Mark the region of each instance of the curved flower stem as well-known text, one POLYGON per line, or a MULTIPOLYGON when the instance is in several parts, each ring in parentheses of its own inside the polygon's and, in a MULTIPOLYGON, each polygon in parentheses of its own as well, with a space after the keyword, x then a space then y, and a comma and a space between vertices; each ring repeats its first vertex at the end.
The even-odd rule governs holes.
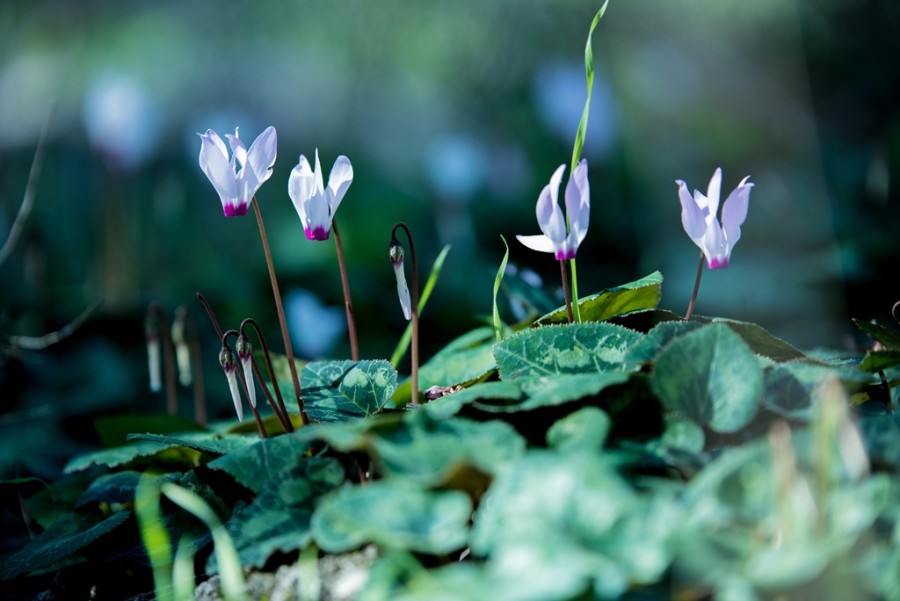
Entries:
POLYGON ((692 294, 686 314, 684 318, 685 321, 689 321, 692 317, 699 290, 701 278, 702 277, 704 262, 704 254, 701 252, 694 286, 692 294))
POLYGON ((574 319, 569 287, 569 283, 566 269, 565 260, 560 260, 561 277, 566 309, 568 321, 568 323, 572 324, 574 319))
POLYGON ((411 313, 412 325, 411 364, 411 391, 412 403, 417 405, 419 399, 418 376, 419 352, 419 309, 418 305, 419 297, 419 285, 418 278, 417 259, 413 239, 409 229, 406 224, 402 222, 398 222, 393 226, 392 233, 392 239, 396 239, 396 229, 401 228, 404 230, 410 246, 410 253, 412 260, 412 291, 411 295, 412 309, 411 313))
MULTIPOLYGON (((264 440, 268 436, 257 408, 250 402, 251 409, 260 435, 264 440)), ((241 366, 236 365, 235 369, 242 387, 245 396, 250 400, 250 394, 245 375, 241 366)), ((239 335, 238 331, 232 329, 225 332, 221 340, 224 347, 228 347, 227 340, 230 335, 239 335)))
POLYGON ((275 403, 262 376, 256 361, 251 354, 251 360, 254 372, 258 381, 259 381, 267 400, 286 432, 293 432, 294 429, 287 412, 280 389, 278 385, 265 338, 257 322, 252 318, 245 318, 241 324, 240 329, 241 335, 244 335, 245 326, 249 325, 254 329, 260 342, 263 352, 270 381, 277 397, 277 406, 275 403))
POLYGON ((896 321, 900 322, 900 301, 897 301, 892 307, 892 315, 896 321))
POLYGON ((304 408, 300 383, 294 361, 294 357, 286 322, 283 306, 266 233, 262 218, 255 196, 251 202, 256 216, 268 269, 278 317, 281 329, 286 355, 299 410, 303 424, 307 425, 309 420, 304 408))
POLYGON ((197 291, 196 296, 203 306, 216 332, 217 336, 220 340, 223 338, 223 332, 212 309, 210 304, 202 293, 198 292, 197 291))
POLYGON ((169 415, 177 415, 177 403, 175 375, 175 361, 169 324, 164 315, 158 303, 153 302, 148 309, 158 324, 160 331, 161 343, 163 350, 166 392, 167 396, 167 411, 169 415))
POLYGON ((195 418, 196 422, 202 425, 206 425, 207 419, 205 396, 205 384, 204 384, 200 350, 200 339, 196 321, 193 316, 186 308, 182 306, 177 311, 177 316, 181 316, 188 327, 190 339, 189 344, 191 348, 195 418))
MULTIPOLYGON (((569 261, 571 270, 571 297, 573 301, 572 310, 575 322, 582 323, 582 318, 579 303, 578 285, 576 263, 575 257, 569 261)), ((570 316, 570 323, 573 318, 570 316)))
POLYGON ((332 226, 336 247, 341 277, 345 306, 352 361, 359 361, 359 353, 357 333, 350 292, 346 266, 341 239, 336 220, 332 220, 332 226))

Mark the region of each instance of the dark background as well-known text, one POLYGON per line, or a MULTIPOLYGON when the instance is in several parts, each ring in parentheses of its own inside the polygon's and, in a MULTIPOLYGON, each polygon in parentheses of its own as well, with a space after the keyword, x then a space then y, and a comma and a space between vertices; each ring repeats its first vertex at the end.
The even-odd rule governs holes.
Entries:
MULTIPOLYGON (((198 131, 240 128, 248 143, 268 124, 278 128, 279 154, 273 177, 258 192, 299 356, 347 357, 334 243, 308 242, 287 195, 287 178, 300 153, 320 152, 326 170, 340 153, 352 160, 356 177, 337 215, 343 235, 364 358, 387 358, 404 326, 387 257, 390 226, 399 219, 411 224, 424 272, 445 243, 454 245, 422 323, 423 359, 491 314, 491 284, 503 254, 502 235, 511 243, 511 263, 537 271, 551 295, 558 292, 558 265, 514 241, 515 234, 538 234, 533 202, 557 165, 568 162, 585 94, 582 50, 597 2, 554 0, 331 1, 227 3, 212 2, 6 2, 0 10, 0 234, 4 240, 21 201, 40 128, 57 102, 33 213, 15 251, 0 267, 0 476, 54 475, 66 458, 95 444, 94 416, 121 411, 161 412, 165 399, 148 393, 142 322, 148 303, 158 301, 169 315, 186 304, 200 322, 212 415, 227 418, 231 406, 216 358, 218 344, 193 295, 202 290, 229 327, 250 315, 262 323, 273 346, 281 347, 264 259, 253 217, 224 219, 216 194, 197 165, 198 131), (77 334, 41 352, 19 349, 10 336, 37 336, 59 329, 97 299, 103 302, 77 334)), ((899 4, 883 1, 614 0, 594 35, 596 82, 584 154, 589 159, 592 200, 591 229, 577 256, 582 296, 661 270, 664 276, 662 308, 684 312, 699 254, 681 228, 675 178, 703 190, 717 165, 724 169, 723 197, 748 173, 754 183, 750 211, 729 269, 705 273, 696 312, 754 321, 799 347, 853 348, 862 342, 849 317, 889 319, 890 306, 900 298, 898 270, 900 139, 899 4)), ((190 415, 187 390, 182 392, 182 414, 190 415)))

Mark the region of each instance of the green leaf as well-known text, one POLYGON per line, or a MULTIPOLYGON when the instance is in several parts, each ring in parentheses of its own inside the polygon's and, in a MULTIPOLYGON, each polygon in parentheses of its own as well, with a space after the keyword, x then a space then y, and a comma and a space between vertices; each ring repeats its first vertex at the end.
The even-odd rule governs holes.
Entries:
MULTIPOLYGON (((419 315, 421 316, 425 306, 436 284, 446 258, 452 245, 447 244, 443 248, 436 259, 418 300, 419 315)), ((405 329, 403 334, 397 344, 390 360, 392 366, 396 369, 406 352, 411 342, 412 326, 410 322, 405 329)))
POLYGON ((362 486, 345 487, 322 500, 312 518, 312 530, 314 539, 321 548, 332 553, 346 552, 369 542, 393 549, 404 549, 423 553, 444 554, 464 547, 467 541, 468 523, 473 507, 467 494, 455 491, 436 492, 424 490, 420 486, 405 480, 381 480, 362 486))
POLYGON ((195 465, 199 455, 197 451, 175 444, 162 445, 158 442, 148 441, 138 441, 122 446, 103 450, 77 456, 70 460, 63 470, 67 474, 85 470, 95 466, 101 466, 113 468, 140 463, 147 464, 180 464, 195 465))
POLYGON ((595 451, 603 448, 612 425, 609 415, 597 407, 585 407, 555 422, 547 432, 547 443, 548 447, 561 451, 577 449, 593 450, 595 451))
POLYGON ((758 324, 721 318, 714 318, 712 322, 725 324, 741 337, 753 352, 779 362, 788 361, 806 357, 803 353, 788 343, 772 335, 758 324))
POLYGON ((570 167, 570 172, 573 172, 581 157, 586 132, 589 118, 591 100, 594 77, 594 66, 592 44, 592 35, 597 26, 605 13, 608 4, 608 0, 606 0, 595 15, 592 21, 586 41, 584 55, 587 95, 585 103, 576 133, 571 162, 570 167))
POLYGON ((871 373, 877 373, 900 365, 900 351, 894 350, 886 350, 882 351, 868 351, 859 367, 862 370, 871 373))
POLYGON ((72 475, 65 476, 40 490, 25 501, 25 508, 30 516, 45 530, 60 520, 68 518, 77 501, 96 477, 89 473, 77 473, 72 475))
POLYGON ((866 333, 874 340, 879 342, 888 350, 900 351, 900 331, 895 328, 891 328, 872 322, 853 318, 852 320, 855 325, 866 333))
MULTIPOLYGON (((419 369, 419 387, 423 390, 435 385, 446 386, 469 383, 479 379, 496 368, 492 350, 493 330, 489 327, 482 327, 471 331, 455 339, 437 353, 419 369)), ((408 380, 399 386, 392 399, 399 405, 404 404, 411 399, 411 384, 408 380)))
POLYGON ((196 433, 181 433, 177 436, 171 436, 146 433, 136 433, 126 435, 129 441, 137 440, 154 442, 169 448, 174 447, 182 447, 195 450, 216 457, 224 455, 232 451, 248 446, 259 439, 255 436, 246 436, 226 435, 209 432, 198 432, 196 433))
POLYGON ((480 401, 486 402, 495 401, 490 405, 509 404, 521 400, 524 394, 520 387, 510 382, 503 382, 493 381, 478 384, 431 401, 422 406, 422 410, 436 418, 445 418, 453 416, 461 410, 464 405, 480 401))
POLYGON ((473 466, 487 475, 495 474, 525 452, 525 441, 512 426, 500 421, 476 422, 460 418, 449 420, 436 420, 421 410, 406 414, 404 426, 378 433, 373 440, 373 448, 386 475, 411 479, 423 486, 432 486, 445 483, 465 465, 473 466))
POLYGON ((626 357, 626 366, 636 369, 645 364, 652 363, 664 347, 677 338, 702 327, 701 323, 694 321, 679 321, 662 322, 654 327, 628 350, 626 357))
POLYGON ((622 370, 627 348, 636 342, 641 335, 623 327, 605 323, 585 323, 562 326, 547 326, 520 333, 494 345, 494 353, 502 379, 510 381, 523 377, 536 377, 562 374, 599 373, 622 370))
POLYGON ((762 374, 755 357, 744 341, 725 324, 712 324, 674 340, 658 357, 653 377, 654 385, 663 403, 701 425, 705 425, 718 432, 734 432, 748 424, 757 412, 763 389, 762 374))
POLYGON ((497 303, 497 297, 507 266, 509 255, 509 248, 505 239, 502 235, 500 236, 505 248, 505 252, 499 268, 495 278, 493 289, 493 322, 495 337, 495 341, 500 342, 503 338, 503 329, 504 325, 500 317, 499 309, 497 303))
POLYGON ((80 509, 90 505, 98 505, 102 503, 129 503, 134 500, 135 492, 141 473, 136 471, 123 471, 102 475, 95 479, 76 503, 76 509, 80 509))
POLYGON ((166 434, 201 431, 206 429, 192 420, 184 417, 160 414, 141 415, 131 413, 101 417, 95 420, 94 425, 104 447, 115 447, 125 444, 127 435, 136 432, 152 432, 158 434, 166 434))
MULTIPOLYGON (((294 466, 266 484, 251 504, 242 506, 236 509, 226 524, 226 528, 234 541, 242 566, 262 567, 275 552, 291 552, 305 547, 311 539, 311 518, 316 504, 321 496, 331 491, 343 482, 344 470, 336 460, 329 458, 308 458, 297 461, 294 466)), ((217 571, 217 567, 211 556, 209 568, 211 572, 217 571)))
MULTIPOLYGON (((659 303, 663 278, 660 272, 657 271, 636 281, 613 288, 608 289, 594 295, 582 298, 579 303, 583 321, 604 321, 614 317, 637 311, 655 309, 659 303)), ((568 318, 564 306, 536 320, 535 326, 566 323, 568 318)))
POLYGON ((474 402, 475 407, 487 412, 504 413, 535 410, 539 408, 556 406, 581 400, 587 397, 595 397, 606 388, 627 382, 629 378, 628 374, 621 372, 609 373, 565 374, 550 377, 546 376, 535 377, 533 376, 516 378, 515 383, 529 395, 524 401, 517 403, 490 404, 485 402, 474 402))
POLYGON ((838 367, 831 367, 815 363, 799 362, 790 362, 777 365, 765 373, 765 384, 764 401, 767 407, 784 416, 795 419, 811 419, 814 415, 813 410, 816 404, 820 387, 827 379, 836 377, 840 379, 848 392, 861 388, 871 380, 871 376, 854 369, 838 367))
POLYGON ((208 463, 206 467, 228 473, 240 484, 257 493, 272 479, 299 462, 308 449, 309 443, 294 434, 286 434, 277 437, 265 439, 232 452, 208 463))
POLYGON ((101 521, 97 517, 71 513, 69 518, 57 521, 18 552, 7 558, 0 569, 0 580, 8 580, 21 575, 26 575, 51 566, 59 561, 71 557, 99 539, 125 523, 132 515, 130 511, 120 511, 101 521))
POLYGON ((306 411, 312 421, 329 422, 368 417, 380 411, 397 387, 397 373, 389 362, 381 360, 356 362, 346 360, 340 361, 311 362, 306 365, 302 374, 302 386, 306 411))

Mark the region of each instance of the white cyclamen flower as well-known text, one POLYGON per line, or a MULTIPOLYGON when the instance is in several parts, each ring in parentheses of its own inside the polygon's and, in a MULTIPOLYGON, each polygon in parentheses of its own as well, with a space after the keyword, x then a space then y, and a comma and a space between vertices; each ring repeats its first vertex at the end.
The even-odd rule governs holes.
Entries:
POLYGON ((566 186, 565 194, 566 216, 564 216, 558 202, 558 193, 565 165, 560 165, 552 176, 548 185, 544 187, 537 201, 536 210, 537 221, 543 234, 528 236, 517 235, 517 239, 526 246, 539 252, 552 252, 558 260, 574 259, 578 247, 584 239, 588 230, 590 210, 590 197, 586 159, 582 159, 576 167, 566 186), (568 216, 568 231, 565 217, 568 216))
POLYGON ((718 217, 722 173, 721 168, 717 168, 710 180, 706 196, 697 190, 691 196, 684 181, 676 180, 682 210, 681 215, 683 228, 688 235, 702 251, 710 269, 728 268, 731 251, 741 237, 741 226, 747 217, 750 192, 754 184, 748 182, 749 176, 745 177, 730 194, 722 206, 721 226, 718 217))
POLYGON ((233 135, 227 134, 232 153, 231 159, 225 144, 216 132, 210 129, 204 134, 198 134, 201 138, 201 148, 199 156, 199 164, 219 195, 226 217, 243 215, 247 213, 249 204, 260 187, 271 175, 277 152, 277 136, 274 127, 270 126, 257 137, 248 150, 238 136, 238 128, 233 135))
POLYGON ((323 176, 317 148, 315 155, 315 170, 313 170, 305 156, 300 154, 298 163, 291 172, 288 185, 289 194, 303 225, 305 234, 308 239, 321 241, 329 238, 334 216, 353 179, 353 170, 349 159, 341 154, 332 167, 327 188, 323 182, 323 176))

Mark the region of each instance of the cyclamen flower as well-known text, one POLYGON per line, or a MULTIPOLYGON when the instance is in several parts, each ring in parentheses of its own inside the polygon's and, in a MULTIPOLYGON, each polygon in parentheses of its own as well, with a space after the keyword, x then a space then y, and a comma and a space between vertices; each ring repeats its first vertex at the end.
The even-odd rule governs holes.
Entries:
POLYGON ((741 236, 741 226, 746 218, 748 210, 750 191, 754 184, 747 181, 750 176, 745 177, 741 182, 730 194, 722 206, 721 226, 717 216, 719 205, 722 174, 721 168, 717 168, 710 180, 706 196, 695 189, 692 198, 683 180, 676 180, 682 211, 681 216, 684 229, 687 234, 702 251, 710 269, 727 268, 731 252, 741 236))
POLYGON ((256 408, 256 391, 251 360, 252 358, 252 346, 249 340, 245 336, 241 335, 237 339, 235 346, 239 360, 241 361, 242 370, 245 376, 249 401, 252 407, 256 408))
POLYGON ((566 213, 568 217, 568 233, 566 221, 558 202, 558 192, 565 166, 561 164, 552 176, 548 185, 542 190, 536 205, 536 217, 543 235, 522 236, 517 234, 517 239, 527 247, 540 252, 553 252, 558 260, 574 259, 578 247, 584 239, 588 230, 590 209, 590 197, 586 159, 582 159, 576 167, 566 186, 565 195, 566 213))
POLYGON ((269 126, 257 137, 248 150, 239 138, 237 127, 234 135, 226 134, 233 154, 230 159, 225 144, 215 131, 210 129, 204 134, 198 134, 201 138, 201 148, 199 156, 199 164, 219 195, 226 217, 243 215, 247 213, 249 204, 260 187, 271 175, 277 152, 277 137, 275 127, 269 126))
POLYGON ((323 183, 323 177, 317 148, 315 158, 315 170, 312 170, 308 161, 304 155, 300 155, 299 162, 292 170, 288 185, 290 197, 303 224, 306 237, 310 240, 324 241, 329 238, 334 215, 353 179, 353 170, 349 159, 342 155, 337 158, 331 171, 327 188, 323 183))

